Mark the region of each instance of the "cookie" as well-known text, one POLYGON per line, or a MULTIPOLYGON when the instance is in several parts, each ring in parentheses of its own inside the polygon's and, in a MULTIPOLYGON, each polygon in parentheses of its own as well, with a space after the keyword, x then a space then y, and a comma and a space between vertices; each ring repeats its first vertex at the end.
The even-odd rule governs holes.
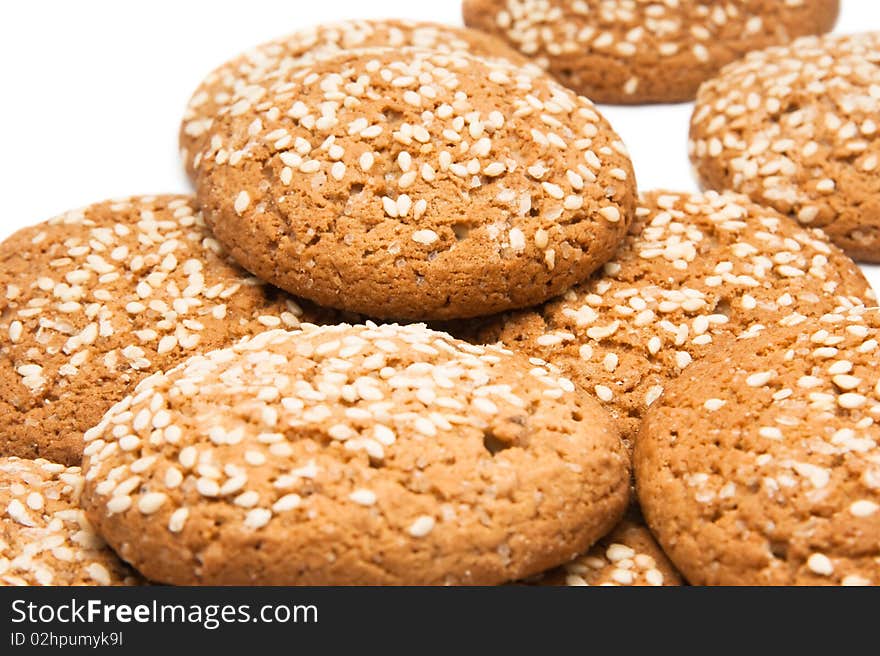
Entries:
POLYGON ((343 50, 372 47, 416 47, 447 52, 469 52, 481 56, 505 58, 520 65, 528 65, 528 61, 498 38, 469 29, 436 23, 401 20, 354 20, 336 23, 317 25, 256 47, 217 68, 202 82, 188 103, 180 131, 180 149, 188 172, 192 174, 196 167, 198 154, 203 150, 214 121, 219 114, 238 111, 242 103, 257 102, 265 92, 263 85, 267 79, 281 79, 292 70, 304 66, 318 58, 334 55, 343 50))
POLYGON ((852 257, 868 262, 880 262, 880 136, 877 126, 880 101, 880 33, 800 39, 788 47, 757 52, 724 69, 720 76, 702 86, 691 124, 690 155, 704 186, 734 189, 799 220, 803 224, 824 229, 834 242, 852 257))
POLYGON ((257 105, 246 104, 214 122, 210 149, 201 157, 196 177, 199 200, 217 237, 246 269, 282 288, 322 305, 382 318, 421 320, 467 318, 535 304, 584 279, 610 257, 626 230, 635 205, 635 179, 623 144, 592 104, 544 76, 534 77, 509 64, 465 55, 438 54, 428 51, 379 49, 345 53, 296 71, 267 86, 257 105))
POLYGON ((647 414, 635 451, 635 473, 642 507, 654 534, 685 577, 693 584, 764 585, 880 585, 880 355, 880 313, 877 309, 795 322, 770 329, 755 338, 740 340, 713 353, 669 386, 660 402, 647 414))
POLYGON ((191 198, 178 196, 157 196, 105 202, 21 230, 0 244, 0 455, 47 458, 68 465, 80 464, 83 432, 98 422, 105 411, 125 396, 146 376, 174 365, 198 350, 216 348, 272 326, 296 326, 303 311, 291 299, 260 283, 231 262, 208 231, 191 198))
POLYGON ((465 24, 499 36, 558 78, 562 83, 598 102, 628 104, 692 101, 700 84, 714 75, 722 67, 752 50, 786 42, 798 36, 828 32, 835 24, 839 9, 839 0, 745 0, 713 2, 702 0, 679 0, 663 2, 641 0, 464 0, 463 11, 465 24))
POLYGON ((47 461, 0 457, 0 577, 0 586, 19 586, 134 585, 142 583, 141 579, 112 552, 95 532, 78 503, 83 484, 80 467, 69 467, 47 461))
POLYGON ((476 347, 422 326, 367 326, 304 326, 297 332, 269 331, 230 348, 195 357, 163 375, 152 376, 87 433, 85 507, 101 533, 124 558, 153 580, 174 584, 321 585, 376 584, 495 584, 532 575, 573 558, 614 527, 627 507, 629 492, 628 460, 608 413, 550 366, 495 347, 476 347))
POLYGON ((585 554, 550 572, 539 580, 537 585, 552 586, 678 586, 683 585, 680 576, 654 539, 638 512, 631 512, 610 534, 602 539, 585 554))
POLYGON ((840 306, 853 307, 874 296, 855 264, 830 244, 821 233, 802 228, 793 221, 735 194, 654 192, 644 195, 635 225, 612 262, 591 279, 539 308, 496 318, 483 324, 478 336, 481 341, 501 340, 505 345, 545 359, 562 368, 579 385, 593 392, 612 411, 624 436, 630 440, 636 435, 644 412, 661 396, 665 385, 725 339, 761 329, 788 316, 819 316, 840 306))

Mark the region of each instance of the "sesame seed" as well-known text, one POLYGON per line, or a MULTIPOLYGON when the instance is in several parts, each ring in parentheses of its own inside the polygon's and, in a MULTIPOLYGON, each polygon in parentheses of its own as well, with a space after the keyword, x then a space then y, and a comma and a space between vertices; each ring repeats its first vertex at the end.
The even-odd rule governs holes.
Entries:
POLYGON ((335 180, 340 181, 345 177, 346 169, 346 165, 342 162, 335 162, 331 168, 331 175, 335 180))
POLYGON ((841 585, 846 587, 857 586, 867 586, 871 585, 871 581, 863 577, 856 575, 848 575, 842 579, 841 585))
POLYGON ((839 395, 838 398, 838 405, 843 408, 848 409, 857 409, 862 407, 867 403, 867 398, 860 394, 849 392, 839 395))
POLYGON ((645 401, 646 407, 649 407, 658 400, 664 391, 663 386, 659 385, 655 385, 650 388, 646 394, 645 401))
POLYGON ((196 488, 199 494, 206 497, 217 497, 220 493, 220 487, 216 481, 208 478, 199 478, 196 485, 196 488))
POLYGON ((833 376, 833 383, 839 388, 843 390, 850 390, 858 388, 862 384, 862 379, 855 376, 843 374, 833 376))
POLYGON ((762 387, 768 384, 775 376, 775 372, 769 371, 765 372, 761 372, 750 375, 746 380, 746 384, 751 387, 762 387))
POLYGON ((635 557, 636 553, 632 548, 620 543, 612 543, 606 550, 606 556, 610 562, 615 563, 627 559, 631 559, 635 557))
POLYGON ((426 515, 420 515, 409 527, 408 531, 411 536, 417 538, 422 538, 431 533, 435 525, 435 520, 433 517, 426 515))
POLYGON ((814 553, 808 558, 807 563, 808 568, 814 573, 823 576, 829 576, 833 574, 834 568, 833 564, 827 556, 819 553, 814 553))
POLYGON ((565 197, 565 193, 562 188, 558 185, 548 182, 543 182, 542 187, 547 195, 554 199, 561 200, 565 197))
POLYGON ((836 188, 836 184, 834 180, 830 179, 824 179, 819 181, 816 185, 817 191, 824 193, 829 193, 833 192, 836 188))
POLYGON ((31 492, 27 497, 26 502, 29 509, 36 510, 41 510, 44 506, 44 498, 40 493, 36 492, 31 492))
POLYGON ((594 389, 596 395, 601 401, 608 402, 612 401, 614 396, 612 391, 609 387, 600 384, 595 386, 594 389))
POLYGON ((544 249, 548 246, 549 242, 549 234, 546 230, 542 229, 538 229, 535 233, 535 237, 534 238, 536 246, 540 249, 544 249))
POLYGON ((189 510, 185 508, 178 508, 169 516, 168 528, 171 533, 178 533, 182 531, 189 516, 189 510))
POLYGON ((278 499, 272 506, 272 511, 276 513, 289 511, 299 507, 301 505, 302 501, 301 497, 296 494, 288 494, 278 499))
POLYGON ((251 508, 259 502, 259 495, 254 491, 246 491, 235 497, 234 504, 239 507, 246 508, 251 508))
POLYGON ((392 218, 398 218, 398 207, 396 202, 390 198, 386 196, 381 198, 385 214, 392 218))
POLYGON ((498 408, 496 404, 489 399, 481 397, 476 397, 472 403, 474 409, 483 414, 488 415, 494 415, 498 413, 498 408))
POLYGON ((6 509, 7 515, 17 523, 27 527, 32 527, 36 526, 33 520, 27 512, 23 504, 18 499, 14 499, 9 502, 6 509))
POLYGON ((611 573, 611 578, 617 583, 624 585, 632 585, 634 578, 632 572, 625 569, 615 568, 611 573))
POLYGON ((439 235, 431 229, 427 229, 415 231, 412 235, 412 240, 420 244, 428 246, 433 244, 439 240, 439 235))
POLYGON ((234 202, 234 209, 236 213, 240 216, 249 207, 250 203, 250 196, 247 191, 242 190, 237 196, 234 202))
POLYGON ((660 570, 654 569, 650 569, 645 572, 645 577, 646 581, 649 585, 655 587, 664 585, 664 576, 660 570))
POLYGON ((502 175, 506 172, 507 168, 503 163, 497 162, 492 163, 487 165, 483 170, 484 174, 490 177, 497 177, 502 175))
POLYGON ((783 440, 783 435, 780 429, 775 427, 761 427, 759 430, 759 435, 764 438, 774 440, 783 440))
POLYGON ((612 206, 608 206, 599 210, 599 214, 608 221, 612 223, 616 223, 620 221, 621 217, 620 212, 618 208, 612 206))
POLYGON ((856 517, 863 518, 868 517, 876 513, 880 507, 877 503, 867 500, 859 500, 852 503, 849 508, 851 514, 856 517))
POLYGON ((138 502, 138 510, 143 514, 148 515, 157 512, 167 500, 167 495, 159 492, 153 492, 141 496, 138 502))
POLYGON ((371 506, 375 504, 377 499, 375 493, 366 489, 357 489, 348 496, 350 500, 357 504, 365 506, 371 506))

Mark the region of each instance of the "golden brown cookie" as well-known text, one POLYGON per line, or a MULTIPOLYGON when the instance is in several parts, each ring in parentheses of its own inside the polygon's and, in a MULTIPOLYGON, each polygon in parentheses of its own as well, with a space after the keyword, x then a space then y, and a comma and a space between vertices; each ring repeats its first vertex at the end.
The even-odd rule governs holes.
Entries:
POLYGON ((713 3, 703 0, 485 0, 464 0, 463 13, 467 25, 501 37, 571 88, 598 102, 630 104, 692 101, 700 84, 714 75, 722 67, 752 50, 785 43, 798 36, 828 32, 835 24, 839 9, 839 0, 726 0, 713 3))
POLYGON ((527 65, 528 61, 498 38, 469 29, 436 23, 401 20, 352 20, 336 23, 316 25, 261 45, 224 64, 212 72, 200 85, 189 101, 180 130, 181 153, 189 174, 193 173, 199 160, 193 161, 204 148, 214 121, 218 115, 236 110, 237 103, 258 101, 265 93, 264 85, 267 79, 281 79, 292 70, 304 66, 318 58, 334 55, 343 50, 372 47, 417 47, 445 52, 468 52, 482 56, 505 58, 520 65, 527 65))
MULTIPOLYGON (((132 198, 93 205, 19 231, 0 245, 0 455, 46 458, 69 465, 80 463, 83 445, 81 433, 99 421, 103 413, 132 390, 145 376, 172 366, 196 351, 224 346, 243 336, 278 326, 297 326, 302 309, 287 296, 257 281, 229 260, 207 229, 191 198, 176 195, 132 198)), ((319 317, 310 312, 306 318, 314 322, 319 317)))
POLYGON ((325 59, 268 85, 257 104, 247 104, 214 121, 210 148, 201 156, 196 176, 199 200, 217 237, 243 266, 270 282, 321 305, 383 318, 447 319, 477 316, 541 302, 588 276, 612 255, 631 219, 635 201, 635 180, 623 143, 590 103, 544 76, 535 77, 505 62, 412 49, 356 51, 325 59))
POLYGON ((163 375, 152 376, 87 434, 85 507, 101 533, 136 568, 156 581, 180 584, 309 585, 388 584, 496 584, 535 574, 573 558, 614 527, 626 509, 629 495, 628 459, 608 413, 550 366, 495 347, 476 347, 420 326, 367 326, 304 326, 299 332, 269 331, 230 348, 195 357, 163 375))
POLYGON ((69 467, 47 461, 0 457, 0 586, 20 586, 135 585, 143 583, 140 577, 116 557, 94 531, 78 503, 84 480, 79 467, 69 467))
POLYGON ((644 412, 661 396, 665 385, 725 339, 755 331, 787 317, 819 316, 840 306, 850 307, 875 300, 860 270, 818 231, 810 231, 770 209, 762 208, 735 194, 687 194, 655 192, 645 195, 630 234, 612 261, 591 279, 539 308, 502 316, 481 326, 480 341, 501 340, 504 344, 549 361, 562 368, 576 383, 593 392, 613 413, 625 438, 632 439, 637 432, 644 412))
POLYGON ((690 583, 740 585, 880 585, 880 389, 880 311, 874 310, 814 318, 775 328, 753 338, 739 340, 711 354, 669 386, 660 402, 647 414, 635 451, 635 469, 639 495, 648 523, 670 557, 690 583))
POLYGON ((709 187, 734 189, 799 220, 803 224, 824 229, 834 242, 852 257, 868 262, 880 262, 880 132, 877 127, 880 111, 880 33, 800 39, 788 47, 759 51, 724 69, 720 76, 702 86, 691 124, 690 154, 702 182, 709 187))
POLYGON ((538 585, 553 586, 682 586, 681 577, 654 539, 638 512, 633 511, 608 535, 591 548, 587 553, 548 573, 538 581, 538 585))

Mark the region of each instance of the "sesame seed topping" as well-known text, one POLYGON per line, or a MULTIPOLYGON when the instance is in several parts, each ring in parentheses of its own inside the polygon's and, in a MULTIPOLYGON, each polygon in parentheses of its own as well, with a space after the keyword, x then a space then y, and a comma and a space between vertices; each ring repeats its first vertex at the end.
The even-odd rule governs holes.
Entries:
POLYGON ((864 225, 858 201, 839 191, 843 184, 866 184, 877 165, 877 142, 876 121, 877 99, 870 94, 875 75, 871 63, 880 49, 876 33, 800 38, 786 45, 757 51, 726 68, 723 74, 705 84, 701 91, 692 121, 690 152, 697 169, 705 178, 710 169, 726 171, 716 183, 747 194, 756 201, 793 216, 804 224, 824 227, 832 238, 864 254, 877 249, 878 239, 871 230, 852 230, 852 225, 864 225), (790 112, 784 109, 795 95, 806 99, 790 112))
POLYGON ((594 388, 597 397, 604 402, 611 402, 614 396, 612 390, 608 387, 604 385, 596 385, 594 388))
MULTIPOLYGON (((9 331, 12 357, 26 393, 14 423, 25 426, 39 413, 50 412, 60 417, 59 431, 86 433, 90 426, 80 426, 81 413, 69 413, 66 409, 88 395, 98 399, 113 398, 159 370, 171 368, 198 346, 209 346, 253 332, 256 314, 280 315, 287 310, 286 299, 271 300, 263 294, 262 285, 230 261, 213 237, 191 198, 180 196, 132 197, 95 205, 60 216, 24 231, 43 234, 40 248, 61 250, 66 256, 42 265, 43 251, 32 253, 34 271, 21 274, 32 281, 9 302, 10 320, 0 328, 9 331), (232 301, 232 311, 215 312, 220 298, 232 301), (29 314, 27 309, 39 308, 39 313, 29 314)), ((158 409, 149 416, 156 429, 166 428, 166 414, 158 409)), ((121 436, 119 448, 136 449, 137 437, 121 436)))
POLYGON ((266 526, 270 521, 272 517, 272 511, 262 508, 255 508, 247 512, 244 521, 244 525, 252 529, 257 530, 266 526))
POLYGON ((875 514, 880 507, 877 503, 869 500, 859 500, 852 503, 849 509, 851 514, 856 517, 862 518, 869 517, 875 514))
MULTIPOLYGON (((576 384, 591 390, 623 416, 631 417, 622 422, 625 437, 634 437, 640 423, 631 408, 648 408, 658 399, 652 375, 676 378, 708 354, 720 338, 732 337, 744 340, 757 337, 770 327, 752 311, 776 312, 785 307, 785 323, 813 320, 838 307, 852 307, 864 288, 842 281, 837 268, 847 266, 839 259, 832 265, 826 241, 733 193, 680 194, 661 192, 644 195, 636 224, 613 259, 596 275, 559 298, 526 314, 535 321, 497 322, 501 341, 512 347, 523 348, 546 360, 562 363, 576 384), (774 262, 797 269, 801 275, 793 276, 774 262), (547 327, 533 332, 531 326, 547 327)), ((772 372, 747 371, 742 374, 755 387, 773 387, 768 392, 782 399, 792 391, 774 387, 772 372)), ((707 412, 717 412, 723 405, 720 398, 704 406, 707 412)))
POLYGON ((178 533, 182 531, 185 525, 189 515, 189 510, 186 508, 177 508, 171 515, 169 519, 168 528, 172 533, 178 533))
MULTIPOLYGON (((103 517, 116 512, 108 536, 131 521, 131 512, 171 534, 184 532, 196 551, 203 539, 198 529, 212 512, 222 512, 225 521, 216 530, 233 545, 239 535, 276 526, 315 523, 328 507, 358 514, 411 538, 426 538, 449 512, 466 521, 497 521, 449 495, 450 508, 435 515, 404 512, 436 485, 433 464, 443 450, 456 450, 455 474, 472 490, 485 487, 481 471, 509 471, 511 453, 538 451, 529 438, 532 431, 507 435, 497 431, 498 421, 550 412, 555 417, 580 391, 550 363, 536 364, 499 346, 474 346, 419 325, 377 325, 369 322, 359 326, 304 324, 294 330, 271 330, 250 336, 227 348, 193 355, 189 360, 143 383, 129 399, 113 408, 89 442, 100 446, 86 456, 87 492, 103 517), (116 446, 130 436, 136 437, 128 451, 116 446), (383 503, 392 485, 394 504, 383 503), (175 427, 172 444, 165 440, 170 428, 175 427)), ((553 466, 578 481, 589 470, 578 458, 585 449, 564 456, 551 453, 537 457, 559 461, 553 466)), ((594 440, 592 433, 574 431, 574 419, 565 418, 566 432, 551 427, 533 439, 594 440)), ((619 456, 621 481, 627 477, 622 448, 619 456)), ((614 439, 607 448, 620 448, 614 439)))

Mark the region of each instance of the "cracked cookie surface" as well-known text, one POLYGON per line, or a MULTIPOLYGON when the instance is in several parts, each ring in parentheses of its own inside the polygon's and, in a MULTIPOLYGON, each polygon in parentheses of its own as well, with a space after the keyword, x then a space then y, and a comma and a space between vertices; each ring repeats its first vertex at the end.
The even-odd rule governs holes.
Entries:
POLYGON ((725 340, 750 332, 759 332, 776 321, 794 321, 803 316, 816 317, 840 307, 847 308, 877 302, 864 277, 854 263, 831 244, 821 232, 804 229, 794 221, 736 194, 652 192, 643 196, 634 226, 612 261, 589 280, 539 308, 503 315, 481 322, 469 339, 479 342, 501 341, 507 346, 553 362, 582 387, 590 391, 611 410, 624 437, 631 441, 638 431, 643 413, 663 394, 664 385, 725 340))
POLYGON ((828 32, 835 24, 839 9, 839 0, 728 0, 717 2, 702 0, 678 0, 663 2, 648 0, 464 0, 463 11, 466 24, 501 37, 569 87, 601 103, 635 104, 653 102, 676 102, 693 100, 701 82, 710 78, 723 66, 753 50, 784 43, 800 36, 828 32))
POLYGON ((224 346, 243 336, 278 326, 295 327, 303 315, 312 322, 331 318, 332 313, 299 305, 291 298, 257 280, 232 262, 209 232, 191 197, 181 196, 143 196, 95 204, 18 231, 0 245, 0 454, 46 458, 69 465, 80 464, 84 431, 98 422, 105 411, 131 391, 141 378, 174 365, 198 350, 224 346))
POLYGON ((188 172, 192 175, 198 164, 198 155, 203 150, 213 124, 218 117, 235 109, 239 102, 256 102, 262 97, 267 79, 279 79, 294 69, 304 67, 318 59, 334 55, 345 50, 374 47, 416 47, 444 52, 470 53, 481 56, 507 59, 519 65, 528 65, 528 61, 499 39, 475 30, 437 23, 402 20, 352 20, 316 25, 260 45, 220 66, 203 80, 187 105, 179 136, 181 154, 188 172))
POLYGON ((631 221, 635 200, 635 179, 623 144, 594 106, 545 76, 536 76, 506 62, 413 49, 357 51, 322 60, 268 84, 262 98, 216 121, 196 174, 198 196, 216 236, 242 265, 273 284, 319 304, 387 319, 434 320, 472 317, 530 305, 553 296, 586 277, 611 256, 631 221))
POLYGON ((113 553, 95 532, 80 506, 83 478, 79 467, 67 467, 41 459, 31 460, 0 456, 0 586, 84 586, 139 585, 143 580, 113 553))
POLYGON ((572 559, 613 528, 626 509, 629 495, 629 461, 607 412, 549 365, 494 347, 476 347, 420 326, 304 326, 300 332, 269 331, 231 347, 194 358, 164 375, 152 376, 87 434, 85 507, 101 533, 118 552, 151 580, 177 584, 310 585, 497 584, 535 574, 572 559))
POLYGON ((652 586, 681 586, 682 579, 653 537, 637 510, 633 509, 613 531, 603 538, 586 553, 537 579, 535 584, 547 586, 652 586))
POLYGON ((736 190, 811 227, 822 228, 836 244, 854 258, 869 262, 880 262, 880 136, 877 125, 880 108, 880 36, 876 33, 801 39, 787 47, 774 48, 749 54, 744 60, 731 65, 701 88, 691 123, 690 155, 705 186, 736 190))
POLYGON ((634 462, 638 492, 647 521, 668 555, 691 583, 730 585, 877 585, 880 581, 880 435, 877 422, 880 417, 880 310, 861 310, 843 314, 833 314, 767 330, 765 334, 735 342, 705 358, 669 386, 660 402, 648 413, 636 445, 634 462))

